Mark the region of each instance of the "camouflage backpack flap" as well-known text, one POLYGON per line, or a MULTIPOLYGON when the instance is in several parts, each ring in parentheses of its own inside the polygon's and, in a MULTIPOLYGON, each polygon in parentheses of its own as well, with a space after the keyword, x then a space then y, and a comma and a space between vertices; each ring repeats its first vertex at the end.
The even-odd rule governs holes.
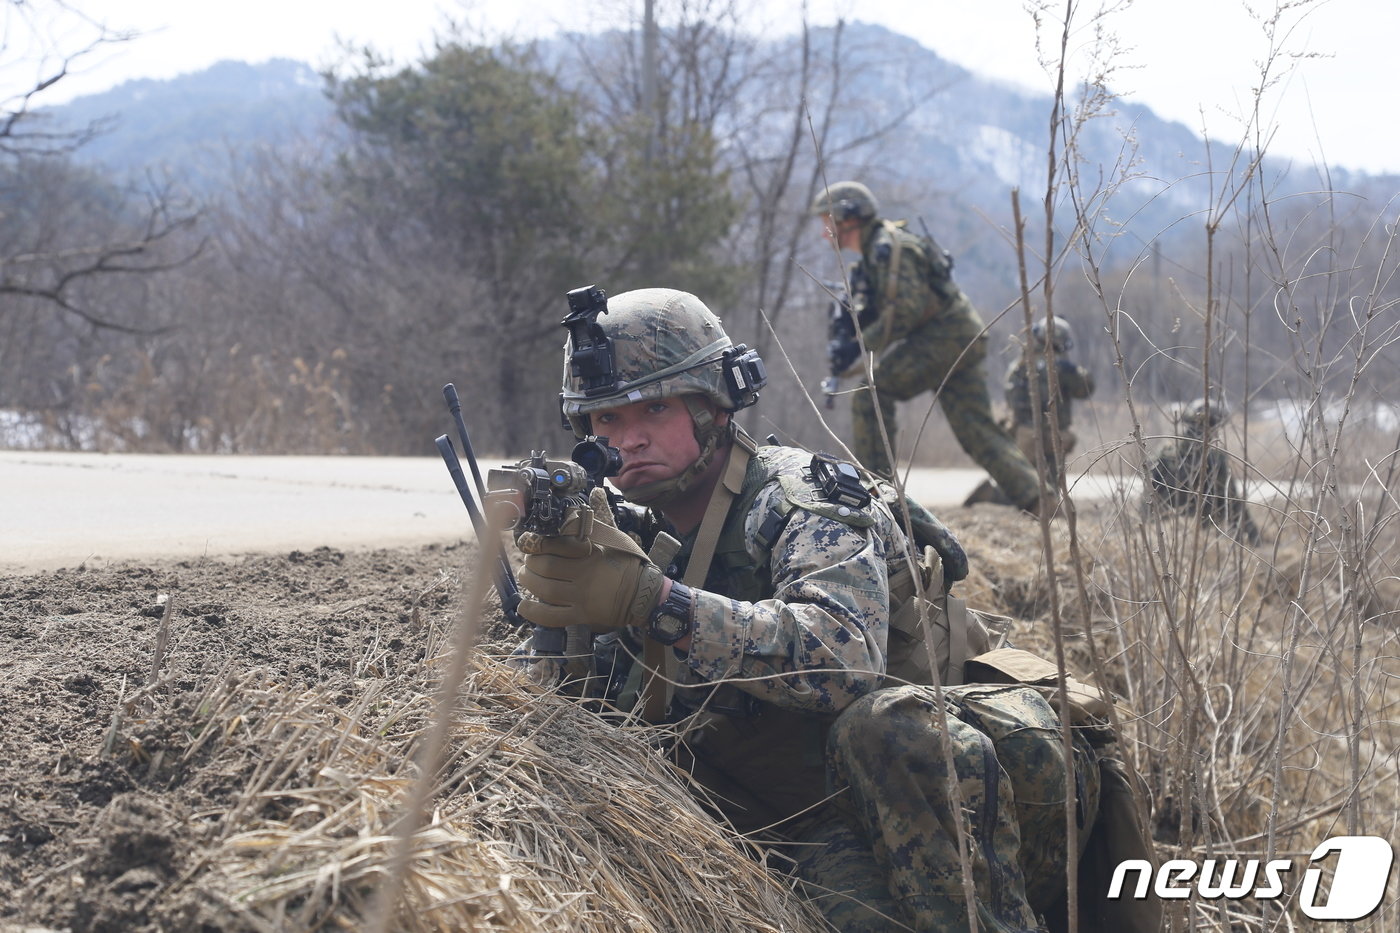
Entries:
MULTIPOLYGON (((1060 703, 1058 668, 1054 663, 1022 649, 1005 647, 970 657, 968 663, 969 679, 984 683, 1019 683, 1033 687, 1040 691, 1057 711, 1060 703)), ((1107 727, 1111 721, 1111 701, 1105 699, 1098 688, 1067 673, 1065 677, 1065 695, 1068 702, 1071 724, 1078 727, 1107 727)), ((1126 716, 1129 712, 1120 708, 1120 716, 1126 716)))
POLYGON ((1018 857, 1024 874, 1028 899, 1037 913, 1049 913, 1063 897, 1068 851, 1065 829, 1066 799, 1074 799, 1078 829, 1076 859, 1086 851, 1100 803, 1100 782, 1094 779, 1097 762, 1091 743, 1077 735, 1070 759, 1066 757, 1059 718, 1037 689, 1021 684, 977 684, 951 688, 944 694, 953 714, 991 739, 997 759, 1010 784, 1022 843, 1018 857))

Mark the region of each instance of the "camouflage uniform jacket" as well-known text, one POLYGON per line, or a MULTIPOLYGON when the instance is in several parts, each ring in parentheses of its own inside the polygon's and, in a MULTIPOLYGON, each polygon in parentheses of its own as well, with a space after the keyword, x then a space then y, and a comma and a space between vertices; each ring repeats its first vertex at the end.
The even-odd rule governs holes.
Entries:
MULTIPOLYGON (((886 666, 892 563, 903 560, 905 539, 888 508, 876 498, 864 509, 841 508, 825 500, 804 473, 812 454, 792 448, 762 447, 752 456, 740 491, 733 500, 702 590, 696 590, 692 643, 681 659, 681 677, 673 712, 703 711, 679 755, 700 781, 727 802, 726 813, 741 829, 757 828, 819 803, 827 794, 824 763, 825 733, 837 714, 856 699, 880 687, 886 666)), ((675 565, 683 573, 695 540, 690 536, 675 565)))
POLYGON ((856 292, 852 306, 862 327, 867 348, 877 355, 925 327, 936 327, 940 335, 969 345, 985 330, 977 311, 951 278, 951 265, 931 240, 908 231, 902 222, 875 220, 863 231, 860 258, 853 266, 852 281, 856 292))
MULTIPOLYGON (((1055 357, 1059 387, 1058 426, 1062 429, 1070 427, 1072 420, 1072 400, 1089 398, 1095 388, 1093 376, 1087 369, 1063 357, 1055 357)), ((1005 398, 1015 426, 1034 426, 1034 419, 1028 361, 1024 356, 1011 363, 1006 372, 1004 383, 1005 398)), ((1043 356, 1038 351, 1033 362, 1040 381, 1037 389, 1044 413, 1051 411, 1049 378, 1043 356)))

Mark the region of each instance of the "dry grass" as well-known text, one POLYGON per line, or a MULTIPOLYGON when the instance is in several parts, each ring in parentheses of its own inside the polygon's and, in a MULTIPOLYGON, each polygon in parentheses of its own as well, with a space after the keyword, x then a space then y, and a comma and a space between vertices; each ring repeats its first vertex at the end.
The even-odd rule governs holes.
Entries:
MULTIPOLYGON (((1313 847, 1330 836, 1361 834, 1400 838, 1400 633, 1395 564, 1400 544, 1393 518, 1397 487, 1374 470, 1356 469, 1349 489, 1317 480, 1307 464, 1295 462, 1296 473, 1255 488, 1270 498, 1252 505, 1264 539, 1256 549, 1188 518, 1147 521, 1137 484, 1114 499, 1081 503, 1075 533, 1084 587, 1073 572, 1069 525, 1053 523, 1052 560, 1027 560, 1030 520, 1011 523, 986 506, 956 525, 972 554, 975 571, 965 585, 970 605, 1018 618, 1014 636, 1020 644, 1052 657, 1053 645, 1047 564, 1054 567, 1070 666, 1081 673, 1095 669, 1084 631, 1091 627, 1104 677, 1135 711, 1124 730, 1150 792, 1153 826, 1162 858, 1292 858, 1299 869, 1291 883, 1295 888, 1313 847)), ((1247 902, 1228 912, 1220 903, 1192 897, 1172 919, 1173 929, 1324 929, 1327 924, 1307 922, 1295 906, 1247 902)), ((1397 882, 1392 878, 1389 899, 1360 929, 1395 929, 1397 882)))
MULTIPOLYGON (((429 819, 413 836, 410 857, 387 927, 404 931, 517 930, 521 931, 804 930, 820 928, 789 890, 713 820, 686 790, 684 778, 649 744, 650 730, 609 725, 568 699, 538 690, 501 661, 479 656, 474 662, 458 698, 429 819)), ((317 691, 297 692, 256 674, 222 680, 197 705, 204 721, 174 723, 194 735, 185 754, 187 784, 232 774, 234 791, 226 806, 197 815, 203 841, 192 868, 159 895, 188 921, 193 897, 200 921, 224 930, 362 929, 396 852, 396 824, 417 774, 412 762, 432 714, 431 683, 407 691, 371 681, 348 702, 317 691)))

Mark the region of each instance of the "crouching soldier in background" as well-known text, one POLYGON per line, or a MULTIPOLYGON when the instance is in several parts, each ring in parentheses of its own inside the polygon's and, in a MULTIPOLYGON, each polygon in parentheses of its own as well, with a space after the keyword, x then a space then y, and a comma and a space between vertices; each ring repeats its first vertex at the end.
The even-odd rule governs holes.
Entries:
POLYGON ((1149 505, 1160 511, 1172 511, 1195 515, 1201 523, 1225 528, 1238 540, 1254 545, 1259 542, 1259 532, 1246 507, 1246 500, 1230 468, 1228 455, 1214 443, 1214 432, 1230 418, 1230 409, 1222 397, 1197 399, 1179 409, 1175 417, 1178 433, 1176 438, 1163 443, 1148 464, 1152 488, 1147 497, 1149 505))
MULTIPOLYGON (((1066 867, 1080 854, 1067 848, 1064 802, 1074 799, 1082 826, 1079 849, 1093 851, 1095 818, 1126 788, 1109 729, 1077 728, 1072 756, 1063 752, 1058 719, 1041 692, 1011 680, 948 688, 938 703, 919 616, 930 619, 943 684, 962 684, 967 670, 996 671, 985 629, 947 589, 967 573, 965 553, 937 518, 845 463, 795 448, 757 445, 732 419, 735 412, 754 403, 766 377, 756 353, 731 344, 718 318, 694 295, 667 289, 645 289, 614 296, 588 324, 571 327, 560 405, 576 436, 604 435, 622 458, 612 482, 630 502, 611 507, 602 487, 570 512, 558 535, 522 534, 521 615, 547 629, 583 626, 595 634, 584 695, 676 725, 674 755, 737 830, 788 840, 796 874, 836 931, 967 930, 971 911, 981 931, 1063 929, 1066 867), (965 899, 963 863, 970 869, 973 905, 965 899)), ((1105 913, 1120 909, 1091 885, 1081 892, 1082 929, 1153 930, 1105 913)))
MULTIPOLYGON (((1065 458, 1075 447, 1077 438, 1071 428, 1073 399, 1088 399, 1095 389, 1094 376, 1084 367, 1076 364, 1066 356, 1074 344, 1069 322, 1055 317, 1050 344, 1058 389, 1058 398, 1052 397, 1050 376, 1046 358, 1047 328, 1044 320, 1036 320, 1031 326, 1031 338, 1025 345, 1020 356, 1008 366, 1004 382, 1004 393, 1009 412, 1007 422, 1018 447, 1033 466, 1037 464, 1037 444, 1044 450, 1047 486, 1052 489, 1056 486, 1065 458), (1032 393, 1032 372, 1037 376, 1036 390, 1042 412, 1041 431, 1037 432, 1032 393), (1060 450, 1057 456, 1054 432, 1050 420, 1054 416, 1059 428, 1060 450)), ((964 500, 969 505, 983 502, 1009 504, 1004 493, 989 481, 985 481, 964 500)))
POLYGON ((1068 322, 1055 317, 1048 341, 1058 387, 1058 398, 1052 398, 1050 374, 1047 364, 1047 327, 1043 319, 1033 322, 1030 339, 1019 358, 1011 364, 1006 373, 1004 388, 1014 436, 1019 447, 1033 466, 1037 461, 1036 447, 1038 438, 1045 457, 1048 484, 1054 485, 1063 467, 1063 459, 1074 449, 1077 439, 1071 428, 1073 400, 1089 399, 1095 388, 1093 376, 1086 368, 1073 362, 1067 354, 1073 347, 1072 331, 1068 322), (1031 373, 1036 377, 1036 394, 1044 416, 1041 420, 1043 430, 1037 433, 1032 394, 1031 373), (1061 448, 1057 457, 1050 417, 1056 418, 1061 448))

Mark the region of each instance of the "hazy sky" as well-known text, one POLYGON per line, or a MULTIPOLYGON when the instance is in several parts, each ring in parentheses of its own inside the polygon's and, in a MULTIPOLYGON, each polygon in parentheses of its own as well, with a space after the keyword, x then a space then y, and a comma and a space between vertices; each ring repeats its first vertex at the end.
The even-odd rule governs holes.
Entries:
MULTIPOLYGON (((255 61, 287 56, 321 66, 336 60, 337 38, 370 44, 400 61, 413 60, 451 16, 495 34, 544 35, 561 28, 590 31, 639 20, 643 0, 242 0, 220 3, 209 0, 72 0, 78 8, 111 27, 139 31, 142 37, 86 60, 46 98, 49 102, 96 91, 135 77, 168 77, 228 58, 255 61)), ((1265 125, 1275 130, 1270 153, 1375 172, 1400 172, 1400 121, 1393 119, 1394 59, 1400 28, 1398 0, 1320 0, 1282 13, 1274 40, 1276 82, 1262 98, 1265 125)), ((1271 3, 1254 12, 1240 0, 1137 0, 1106 14, 1100 22, 1121 48, 1110 84, 1117 92, 1223 142, 1238 142, 1271 47, 1262 19, 1275 13, 1271 3)), ((860 0, 807 0, 809 20, 827 24, 838 16, 881 23, 980 73, 1045 91, 1053 85, 1038 63, 1035 23, 1023 0, 860 0)), ((792 32, 804 6, 797 0, 756 0, 767 34, 792 32)), ((33 76, 34 65, 16 61, 14 13, 9 13, 9 49, 0 44, 0 84, 8 94, 33 76)), ((1096 35, 1088 16, 1100 7, 1084 4, 1076 15, 1082 24, 1070 38, 1071 75, 1082 77, 1089 65, 1083 60, 1096 35)), ((1046 43, 1057 47, 1063 4, 1044 14, 1046 43)), ((679 0, 656 0, 661 16, 679 0)))

